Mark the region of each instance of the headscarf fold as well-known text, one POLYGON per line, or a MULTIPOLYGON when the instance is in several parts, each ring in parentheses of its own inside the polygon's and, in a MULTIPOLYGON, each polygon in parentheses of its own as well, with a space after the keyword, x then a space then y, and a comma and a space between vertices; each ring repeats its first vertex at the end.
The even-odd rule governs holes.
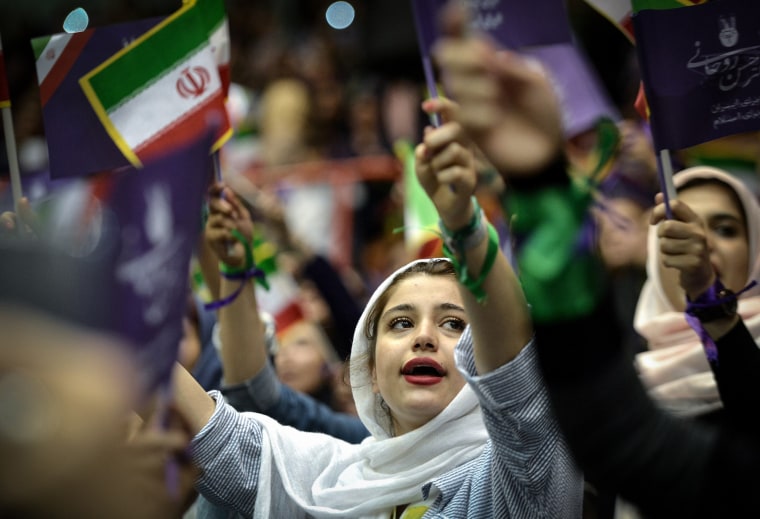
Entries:
MULTIPOLYGON (((648 242, 647 271, 648 278, 641 291, 634 318, 634 327, 648 342, 649 351, 638 354, 635 360, 636 367, 645 386, 662 407, 679 416, 696 416, 716 410, 722 407, 715 381, 697 334, 690 328, 682 312, 675 309, 665 294, 659 268, 660 257, 656 226, 649 229, 648 242)), ((760 207, 754 194, 738 179, 720 169, 704 166, 698 166, 681 171, 674 176, 674 186, 678 188, 695 179, 707 179, 718 180, 733 190, 740 202, 746 219, 749 258, 747 275, 748 281, 760 279, 760 207)), ((738 311, 756 342, 760 343, 760 288, 756 287, 739 296, 738 311)))

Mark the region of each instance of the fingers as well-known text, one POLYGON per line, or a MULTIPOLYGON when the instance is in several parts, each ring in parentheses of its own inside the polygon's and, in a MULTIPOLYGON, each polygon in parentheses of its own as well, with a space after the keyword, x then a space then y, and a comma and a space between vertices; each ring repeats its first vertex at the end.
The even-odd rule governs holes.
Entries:
POLYGON ((461 126, 456 123, 448 123, 436 129, 427 129, 422 143, 415 148, 415 155, 418 178, 429 194, 439 184, 447 184, 458 183, 468 187, 470 182, 469 176, 474 176, 474 160, 472 151, 463 143, 464 135, 461 126))
POLYGON ((11 232, 15 231, 16 227, 16 217, 14 212, 7 211, 0 214, 0 230, 7 232, 11 232))
POLYGON ((445 124, 457 118, 459 105, 450 99, 442 98, 430 98, 423 101, 422 106, 423 111, 430 115, 436 113, 440 114, 445 124))
POLYGON ((19 217, 22 222, 35 232, 39 232, 38 218, 37 214, 33 210, 27 197, 22 197, 19 201, 17 207, 19 217))
POLYGON ((423 142, 428 150, 428 155, 433 155, 441 153, 443 149, 452 145, 459 145, 466 142, 465 135, 461 125, 455 122, 449 122, 436 129, 427 130, 424 135, 423 142))
MULTIPOLYGON (((701 223, 700 219, 687 204, 677 199, 669 201, 673 221, 677 221, 687 223, 701 223)), ((655 198, 656 206, 652 211, 650 217, 650 223, 655 225, 666 220, 667 218, 666 208, 664 202, 664 197, 662 193, 658 193, 655 198)))

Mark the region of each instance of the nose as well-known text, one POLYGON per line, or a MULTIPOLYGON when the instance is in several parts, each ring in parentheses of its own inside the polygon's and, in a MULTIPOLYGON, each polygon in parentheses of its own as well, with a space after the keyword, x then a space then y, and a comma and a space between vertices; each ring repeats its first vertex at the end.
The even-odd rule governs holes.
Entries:
POLYGON ((416 350, 418 349, 425 350, 437 351, 438 347, 438 342, 435 324, 429 321, 425 321, 419 325, 416 334, 413 348, 416 350))
POLYGON ((715 240, 716 238, 713 232, 709 231, 705 233, 705 245, 707 249, 708 254, 714 252, 715 250, 715 240))

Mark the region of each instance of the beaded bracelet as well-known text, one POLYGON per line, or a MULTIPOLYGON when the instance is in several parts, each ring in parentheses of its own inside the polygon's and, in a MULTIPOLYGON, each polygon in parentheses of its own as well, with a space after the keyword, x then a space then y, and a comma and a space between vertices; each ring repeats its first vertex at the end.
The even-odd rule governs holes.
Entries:
POLYGON ((487 295, 482 286, 487 276, 490 272, 495 262, 499 249, 499 237, 495 229, 485 218, 477 201, 473 196, 473 203, 475 207, 474 215, 466 227, 455 232, 450 231, 440 222, 439 224, 443 239, 443 253, 452 262, 459 280, 475 297, 480 304, 486 300, 487 295), (476 247, 486 235, 488 239, 488 247, 481 271, 478 277, 473 279, 468 272, 466 260, 466 251, 476 247))
POLYGON ((251 244, 245 238, 238 230, 234 229, 231 233, 235 239, 243 245, 245 257, 245 267, 232 267, 222 262, 219 265, 221 275, 226 279, 231 280, 240 280, 240 285, 232 294, 222 299, 205 304, 204 308, 208 310, 216 310, 225 306, 233 302, 240 294, 247 284, 248 280, 253 279, 268 291, 270 288, 264 271, 258 268, 255 263, 251 244))

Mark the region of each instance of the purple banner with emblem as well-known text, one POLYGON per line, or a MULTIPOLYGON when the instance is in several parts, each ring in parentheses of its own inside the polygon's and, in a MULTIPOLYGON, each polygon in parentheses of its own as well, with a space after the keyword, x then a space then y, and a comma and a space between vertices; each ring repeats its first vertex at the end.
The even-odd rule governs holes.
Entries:
POLYGON ((550 73, 562 106, 564 131, 567 137, 572 137, 592 128, 600 118, 607 118, 618 121, 620 115, 610 100, 595 71, 581 51, 571 43, 529 48, 524 53, 540 61, 550 73))
POLYGON ((733 134, 760 130, 760 21, 755 3, 744 0, 719 0, 682 9, 640 11, 633 18, 639 60, 645 91, 651 112, 651 124, 654 142, 658 149, 679 149, 733 134))
POLYGON ((48 145, 51 177, 56 178, 86 175, 129 166, 129 162, 117 147, 92 108, 79 83, 79 79, 153 27, 162 19, 156 18, 96 28, 73 34, 64 33, 33 39, 31 43, 35 54, 45 133, 48 145))
POLYGON ((106 193, 102 193, 105 219, 118 223, 104 227, 118 230, 111 291, 114 331, 134 345, 142 376, 141 386, 150 391, 169 379, 183 333, 183 321, 188 293, 190 259, 202 227, 202 205, 206 190, 213 177, 213 168, 209 151, 213 139, 210 135, 183 148, 145 164, 143 170, 132 170, 107 175, 108 180, 113 179, 106 193))
MULTIPOLYGON (((515 50, 533 46, 572 42, 572 35, 565 6, 563 0, 464 0, 469 10, 470 28, 487 34, 501 47, 515 50)), ((449 0, 412 0, 412 4, 421 52, 425 56, 429 56, 432 46, 439 35, 439 21, 441 12, 449 0)))

